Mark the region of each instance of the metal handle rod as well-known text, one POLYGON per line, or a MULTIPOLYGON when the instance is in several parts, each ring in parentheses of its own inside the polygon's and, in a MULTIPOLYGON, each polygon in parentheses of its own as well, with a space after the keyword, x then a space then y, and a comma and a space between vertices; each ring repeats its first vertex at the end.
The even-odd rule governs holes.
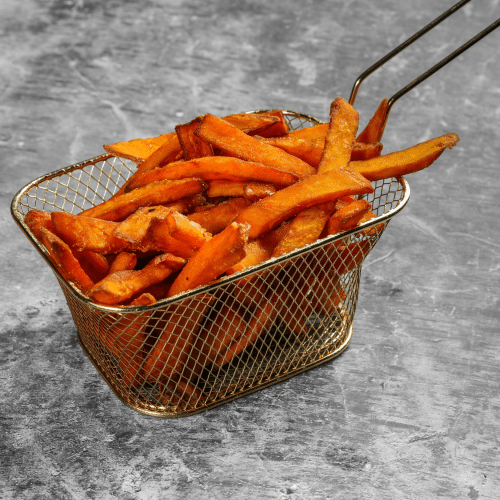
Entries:
POLYGON ((353 87, 349 101, 349 102, 353 106, 361 83, 371 74, 392 58, 398 54, 415 41, 425 34, 463 6, 471 0, 462 0, 456 4, 404 42, 394 49, 365 71, 358 77, 353 87))
POLYGON ((384 130, 390 111, 394 103, 400 98, 451 61, 467 50, 469 48, 494 30, 500 26, 500 19, 497 20, 449 55, 414 80, 391 97, 388 101, 382 129, 384 130))

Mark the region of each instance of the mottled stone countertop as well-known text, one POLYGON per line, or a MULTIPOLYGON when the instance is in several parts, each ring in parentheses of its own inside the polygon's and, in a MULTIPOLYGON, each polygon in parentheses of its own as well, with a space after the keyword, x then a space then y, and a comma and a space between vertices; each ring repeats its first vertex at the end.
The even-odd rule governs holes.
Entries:
MULTIPOLYGON (((0 7, 0 196, 1 200, 0 377, 0 497, 8 499, 293 499, 494 499, 500 496, 500 223, 498 199, 500 188, 500 63, 498 55, 500 31, 496 31, 396 103, 384 135, 384 152, 391 152, 452 131, 462 140, 452 151, 446 151, 430 169, 408 176, 412 194, 408 206, 393 220, 364 265, 351 346, 337 359, 269 388, 207 412, 179 419, 150 418, 128 408, 118 400, 82 351, 68 307, 54 275, 10 217, 10 201, 21 187, 40 175, 102 153, 102 144, 163 133, 205 112, 221 115, 252 109, 285 107, 327 120, 330 102, 338 95, 348 99, 355 78, 379 58, 452 5, 454 0, 401 2, 394 0, 185 1, 159 0, 2 0, 0 7)), ((356 102, 363 126, 379 103, 499 17, 498 0, 473 1, 371 77, 362 86, 356 102)))

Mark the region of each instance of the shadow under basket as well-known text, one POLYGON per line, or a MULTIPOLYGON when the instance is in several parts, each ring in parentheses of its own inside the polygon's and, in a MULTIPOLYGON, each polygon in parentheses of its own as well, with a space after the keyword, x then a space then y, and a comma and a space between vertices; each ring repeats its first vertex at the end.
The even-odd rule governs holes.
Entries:
MULTIPOLYGON (((80 345, 103 378, 123 403, 138 412, 159 417, 179 417, 199 413, 284 380, 328 361, 342 353, 350 342, 359 288, 362 263, 380 237, 391 218, 403 208, 409 199, 409 186, 403 178, 394 178, 374 183, 374 192, 366 197, 377 217, 349 231, 328 237, 302 248, 239 273, 222 278, 215 283, 148 306, 107 307, 94 304, 62 276, 49 259, 45 249, 24 223, 24 217, 29 210, 64 211, 76 214, 110 198, 135 170, 135 162, 108 155, 102 155, 40 177, 21 189, 12 202, 12 214, 19 226, 53 270, 63 291, 77 329, 80 345)), ((292 111, 283 111, 292 130, 320 123, 314 118, 292 111)))

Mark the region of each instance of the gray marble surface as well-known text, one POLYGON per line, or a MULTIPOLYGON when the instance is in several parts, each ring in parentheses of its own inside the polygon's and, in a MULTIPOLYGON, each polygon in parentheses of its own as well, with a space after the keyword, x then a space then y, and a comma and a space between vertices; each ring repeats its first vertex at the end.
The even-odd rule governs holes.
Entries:
MULTIPOLYGON (((371 64, 453 4, 454 0, 401 2, 394 0, 185 1, 159 0, 2 0, 0 7, 0 232, 1 236, 0 339, 0 497, 8 499, 292 499, 499 499, 500 371, 500 224, 499 211, 500 30, 496 31, 395 104, 383 139, 387 153, 448 132, 456 132, 462 141, 426 171, 407 176, 413 193, 408 206, 393 220, 364 265, 351 346, 336 360, 258 393, 196 416, 173 420, 147 417, 128 409, 114 395, 81 350, 67 305, 53 274, 15 224, 9 213, 10 200, 23 185, 40 175, 101 153, 103 143, 157 135, 206 112, 221 115, 244 110, 275 107, 301 111, 326 120, 330 103, 338 94, 347 100, 355 78, 371 64)), ((498 0, 473 1, 366 81, 356 101, 363 126, 379 103, 499 17, 498 0)))

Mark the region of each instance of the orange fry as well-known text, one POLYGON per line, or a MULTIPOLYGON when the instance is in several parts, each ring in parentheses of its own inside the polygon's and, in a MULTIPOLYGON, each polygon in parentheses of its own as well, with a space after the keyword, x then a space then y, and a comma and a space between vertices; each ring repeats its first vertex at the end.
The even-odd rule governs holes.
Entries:
POLYGON ((163 134, 156 137, 144 139, 135 139, 128 141, 109 144, 103 146, 106 152, 115 156, 126 158, 138 163, 142 162, 146 158, 148 157, 171 137, 175 136, 175 133, 171 133, 167 134, 163 134))
POLYGON ((249 228, 247 224, 240 224, 232 223, 220 233, 214 236, 209 240, 205 242, 198 252, 191 258, 181 271, 172 285, 167 296, 171 297, 177 294, 205 285, 219 276, 245 256, 244 247, 247 241, 249 228))
POLYGON ((363 131, 357 136, 357 141, 361 143, 378 143, 380 142, 384 132, 386 115, 388 110, 388 99, 383 99, 372 118, 369 121, 367 125, 363 131))
MULTIPOLYGON (((296 174, 300 178, 305 178, 315 173, 315 169, 303 161, 279 149, 264 143, 242 132, 227 122, 207 113, 203 118, 200 125, 196 131, 196 134, 203 139, 224 151, 227 154, 245 160, 258 163, 296 174)), ((273 182, 265 180, 267 182, 273 182)))
POLYGON ((201 327, 203 320, 209 309, 215 297, 207 294, 198 296, 172 305, 167 312, 165 324, 159 337, 152 349, 144 365, 147 379, 155 382, 161 379, 167 379, 176 373, 181 371, 186 362, 188 354, 201 327))
POLYGON ((73 254, 69 246, 60 238, 53 233, 41 226, 40 230, 42 241, 49 252, 53 262, 67 280, 71 282, 84 293, 87 292, 95 285, 82 268, 80 264, 73 254))
POLYGON ((330 111, 330 124, 325 141, 325 147, 318 168, 318 174, 322 174, 329 171, 345 167, 349 163, 356 139, 356 133, 358 128, 359 118, 358 112, 349 104, 338 96, 332 103, 330 111))
POLYGON ((267 182, 282 187, 290 185, 297 181, 297 175, 284 170, 253 162, 244 161, 237 158, 221 156, 213 156, 172 163, 164 168, 159 168, 138 176, 127 185, 126 192, 130 192, 156 181, 171 180, 177 180, 191 177, 195 177, 206 181, 222 179, 231 180, 241 180, 267 182))
POLYGON ((190 247, 197 250, 207 241, 213 236, 198 224, 190 220, 185 216, 177 212, 172 211, 165 217, 171 236, 190 247))
POLYGON ((266 112, 260 114, 263 115, 273 117, 275 117, 279 120, 264 130, 260 131, 256 131, 249 135, 259 135, 262 137, 274 137, 283 135, 289 133, 289 126, 287 121, 284 116, 283 112, 280 110, 273 110, 266 112))
POLYGON ((272 257, 277 257, 314 242, 318 239, 321 234, 323 229, 335 207, 335 202, 332 201, 311 207, 300 212, 289 225, 287 233, 278 244, 272 253, 272 257))
POLYGON ((443 152, 447 148, 452 149, 459 141, 457 134, 447 134, 416 145, 407 149, 364 161, 351 162, 350 166, 355 169, 367 179, 373 181, 410 174, 424 169, 432 164, 443 152))
POLYGON ((273 184, 265 183, 253 182, 249 182, 244 187, 244 197, 248 200, 253 203, 272 194, 276 193, 276 189, 273 184))
POLYGON ((126 240, 132 243, 139 243, 145 238, 150 223, 153 218, 164 217, 172 211, 163 205, 158 206, 142 207, 138 209, 123 221, 119 223, 114 230, 113 234, 118 237, 126 240))
POLYGON ((247 180, 239 181, 229 180, 223 179, 218 180, 212 180, 207 182, 208 186, 207 193, 207 197, 211 198, 220 197, 244 197, 244 188, 247 183, 247 180))
POLYGON ((106 277, 95 285, 89 292, 89 296, 94 300, 103 304, 116 304, 126 301, 144 290, 149 286, 159 283, 165 279, 184 264, 185 260, 170 254, 163 254, 155 258, 142 269, 137 271, 131 270, 119 271, 106 277))
POLYGON ((175 128, 177 136, 183 151, 185 160, 190 160, 207 156, 213 156, 213 150, 210 144, 202 140, 194 134, 194 132, 201 122, 201 117, 198 117, 188 123, 176 126, 175 128))
POLYGON ((264 133, 263 132, 279 122, 279 117, 266 113, 243 113, 239 114, 235 114, 226 116, 221 119, 229 123, 243 132, 251 135, 264 133))
POLYGON ((103 254, 87 250, 78 250, 72 247, 72 252, 79 262, 84 271, 94 283, 99 281, 107 275, 110 267, 107 259, 103 254))
POLYGON ((188 259, 192 257, 196 251, 196 249, 173 237, 170 233, 169 226, 165 217, 158 217, 153 219, 152 219, 147 230, 146 236, 146 240, 151 241, 154 246, 165 253, 169 253, 188 259))
POLYGON ((133 270, 137 263, 137 255, 133 253, 127 252, 120 252, 116 257, 112 263, 109 269, 109 274, 114 274, 115 272, 122 271, 133 270))
POLYGON ((276 227, 284 221, 309 207, 334 200, 340 197, 352 194, 365 194, 373 191, 372 185, 354 170, 347 167, 343 169, 329 171, 322 175, 315 175, 303 180, 257 202, 242 211, 234 221, 238 223, 247 223, 251 226, 249 238, 257 238, 262 234, 276 227))
POLYGON ((238 310, 235 306, 229 305, 224 305, 220 310, 217 316, 201 331, 195 344, 191 350, 184 369, 180 375, 187 380, 194 380, 200 375, 204 368, 211 364, 217 357, 219 353, 224 352, 231 343, 245 332, 247 325, 242 314, 238 310))
POLYGON ((336 234, 339 232, 348 230, 356 226, 361 220, 372 208, 370 203, 364 199, 359 200, 355 200, 351 203, 335 211, 328 221, 327 228, 327 234, 330 235, 336 234))
POLYGON ((118 253, 128 248, 130 245, 126 240, 117 237, 113 234, 114 230, 118 224, 114 222, 71 214, 64 212, 52 212, 51 215, 55 233, 71 247, 80 250, 89 250, 103 254, 118 253))
POLYGON ((118 221, 123 220, 141 207, 147 206, 158 205, 174 201, 182 198, 200 193, 206 189, 206 185, 200 178, 188 178, 179 180, 167 180, 159 181, 150 186, 137 189, 133 191, 116 196, 106 201, 79 214, 79 215, 113 221, 118 221))
POLYGON ((210 233, 213 235, 219 233, 235 219, 238 215, 241 212, 251 204, 251 202, 244 198, 236 197, 204 210, 188 215, 189 220, 197 223, 210 233))
POLYGON ((328 131, 330 124, 327 122, 295 130, 289 132, 289 137, 311 140, 321 139, 324 140, 328 131))
POLYGON ((50 213, 39 210, 33 209, 26 214, 24 218, 24 222, 36 238, 41 241, 42 236, 40 230, 42 227, 52 232, 54 232, 53 226, 50 213))

